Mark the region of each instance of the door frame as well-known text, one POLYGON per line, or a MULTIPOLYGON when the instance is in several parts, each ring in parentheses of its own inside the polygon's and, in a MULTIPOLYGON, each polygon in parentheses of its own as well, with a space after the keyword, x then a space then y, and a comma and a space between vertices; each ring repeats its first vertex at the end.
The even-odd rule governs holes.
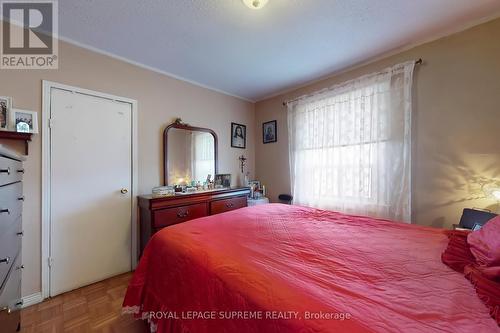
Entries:
POLYGON ((137 110, 138 104, 137 100, 127 98, 59 83, 45 80, 42 80, 42 119, 41 123, 42 153, 42 203, 41 236, 41 288, 42 300, 50 297, 50 256, 51 234, 51 218, 50 214, 51 200, 51 144, 50 127, 51 93, 53 89, 59 89, 82 94, 130 104, 132 108, 131 120, 132 122, 131 162, 132 166, 131 185, 131 264, 132 271, 136 268, 138 257, 137 250, 138 246, 137 213, 138 173, 138 146, 137 123, 137 110))

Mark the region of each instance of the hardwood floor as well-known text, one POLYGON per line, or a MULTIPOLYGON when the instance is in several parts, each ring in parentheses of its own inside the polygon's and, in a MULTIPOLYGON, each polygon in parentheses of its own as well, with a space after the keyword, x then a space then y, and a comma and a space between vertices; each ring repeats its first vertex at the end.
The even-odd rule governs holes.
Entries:
POLYGON ((134 320, 132 315, 121 315, 121 306, 127 285, 133 273, 128 273, 84 287, 55 297, 33 306, 21 310, 21 332, 34 332, 38 333, 49 332, 116 332, 122 333, 149 332, 147 325, 141 320, 134 320))

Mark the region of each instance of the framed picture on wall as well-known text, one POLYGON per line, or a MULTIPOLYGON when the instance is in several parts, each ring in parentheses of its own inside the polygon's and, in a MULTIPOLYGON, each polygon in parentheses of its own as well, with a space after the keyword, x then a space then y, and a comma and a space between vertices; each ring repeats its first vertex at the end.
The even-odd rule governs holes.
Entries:
POLYGON ((9 120, 12 101, 13 100, 9 97, 0 96, 0 130, 7 130, 9 126, 9 120))
POLYGON ((267 122, 263 123, 262 127, 263 131, 263 143, 265 144, 270 143, 277 142, 277 120, 267 122))
POLYGON ((11 113, 11 119, 12 127, 15 131, 19 132, 32 133, 38 133, 38 125, 37 112, 25 110, 17 109, 12 108, 11 113))
POLYGON ((233 123, 231 123, 231 147, 245 149, 246 147, 246 126, 241 124, 233 123))

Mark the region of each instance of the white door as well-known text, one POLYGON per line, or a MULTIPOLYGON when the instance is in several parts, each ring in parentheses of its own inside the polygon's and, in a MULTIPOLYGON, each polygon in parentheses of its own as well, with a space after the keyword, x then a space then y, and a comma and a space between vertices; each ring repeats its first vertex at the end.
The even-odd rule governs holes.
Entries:
POLYGON ((50 267, 50 295, 53 296, 131 270, 131 222, 132 200, 131 196, 132 168, 132 104, 65 90, 52 88, 50 100, 50 267))

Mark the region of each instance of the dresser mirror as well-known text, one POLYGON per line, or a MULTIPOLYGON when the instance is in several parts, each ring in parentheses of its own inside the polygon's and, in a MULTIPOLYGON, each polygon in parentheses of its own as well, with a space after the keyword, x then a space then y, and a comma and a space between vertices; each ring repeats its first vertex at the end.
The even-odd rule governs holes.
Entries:
POLYGON ((189 185, 199 183, 203 184, 207 179, 210 174, 213 179, 218 170, 217 136, 214 131, 210 129, 190 126, 177 119, 174 123, 170 124, 164 131, 164 185, 189 185))

